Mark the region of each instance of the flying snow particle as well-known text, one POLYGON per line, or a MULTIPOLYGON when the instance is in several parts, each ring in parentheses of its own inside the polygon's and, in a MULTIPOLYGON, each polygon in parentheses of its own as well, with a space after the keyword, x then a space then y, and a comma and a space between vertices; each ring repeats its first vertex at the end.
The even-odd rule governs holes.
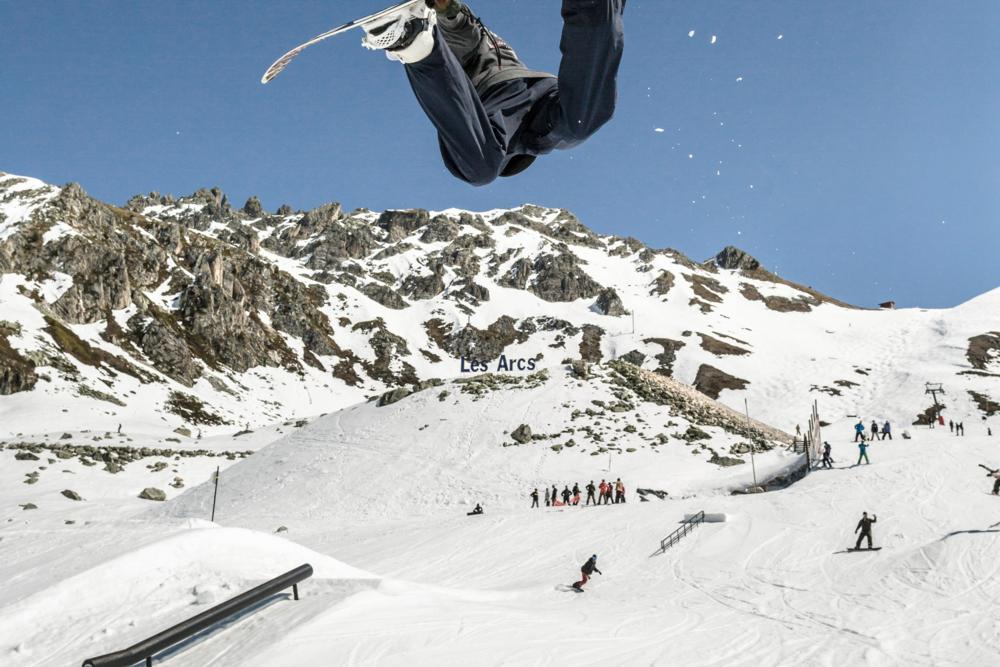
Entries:
POLYGON ((690 30, 688 33, 688 37, 691 38, 695 36, 695 30, 690 30))
POLYGON ((694 155, 692 154, 688 154, 688 157, 689 159, 693 159, 694 155))
POLYGON ((719 170, 716 171, 716 176, 721 176, 721 171, 719 170))
POLYGON ((778 40, 782 40, 783 38, 783 34, 779 34, 777 37, 778 40))
POLYGON ((717 40, 717 36, 716 35, 712 35, 710 39, 710 44, 715 44, 717 40))
POLYGON ((660 127, 658 127, 654 129, 654 132, 659 133, 664 133, 665 131, 665 129, 660 127))
POLYGON ((741 76, 740 76, 736 78, 736 82, 741 82, 743 81, 743 77, 741 76))

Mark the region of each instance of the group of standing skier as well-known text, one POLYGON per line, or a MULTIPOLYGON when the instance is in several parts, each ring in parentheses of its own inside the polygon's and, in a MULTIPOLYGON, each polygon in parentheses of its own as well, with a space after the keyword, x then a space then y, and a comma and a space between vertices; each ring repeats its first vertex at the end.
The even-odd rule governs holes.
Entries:
POLYGON ((880 428, 878 422, 873 419, 870 426, 870 437, 866 431, 866 427, 861 419, 854 425, 855 433, 855 442, 867 439, 869 436, 871 440, 883 440, 887 439, 892 440, 892 434, 890 422, 886 419, 880 428))
MULTIPOLYGON (((619 478, 614 482, 606 481, 602 479, 599 485, 595 485, 593 479, 583 488, 586 492, 586 499, 583 505, 616 504, 626 502, 624 483, 619 478)), ((546 507, 581 506, 581 490, 578 483, 574 483, 571 489, 567 484, 560 493, 555 485, 544 490, 544 502, 546 507)), ((539 500, 539 491, 536 487, 529 495, 532 509, 540 507, 539 500)))
POLYGON ((964 422, 955 422, 950 419, 948 423, 950 431, 954 434, 964 436, 964 422))

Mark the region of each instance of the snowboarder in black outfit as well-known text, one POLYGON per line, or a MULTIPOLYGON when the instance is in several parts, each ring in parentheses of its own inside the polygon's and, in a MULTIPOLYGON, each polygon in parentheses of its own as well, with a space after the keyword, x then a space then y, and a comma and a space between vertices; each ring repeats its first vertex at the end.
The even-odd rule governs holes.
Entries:
POLYGON ((484 513, 484 511, 481 505, 477 503, 473 511, 469 512, 467 515, 471 516, 475 515, 479 515, 484 513))
POLYGON ((562 492, 562 499, 564 504, 567 505, 569 504, 569 500, 572 495, 568 487, 569 486, 564 486, 564 490, 562 492))
POLYGON ((529 167, 536 157, 558 149, 569 149, 585 141, 610 119, 615 111, 617 74, 624 46, 622 14, 627 0, 562 0, 562 59, 557 76, 528 69, 504 40, 489 30, 463 3, 456 0, 428 0, 395 13, 376 25, 366 26, 365 47, 385 50, 387 57, 404 63, 407 77, 417 100, 437 130, 440 150, 446 167, 455 177, 474 185, 486 185, 500 176, 512 176, 529 167))
POLYGON ((587 583, 591 575, 595 572, 602 575, 602 572, 596 567, 597 555, 595 554, 588 559, 581 568, 581 572, 582 576, 580 581, 574 583, 572 587, 578 590, 582 590, 583 585, 587 583))
POLYGON ((546 486, 544 494, 545 504, 547 507, 550 506, 550 499, 549 490, 546 486))
POLYGON ((557 488, 554 484, 551 490, 551 498, 553 506, 554 506, 556 502, 558 497, 558 493, 557 488))
POLYGON ((860 531, 855 548, 855 550, 859 550, 861 547, 861 543, 864 538, 867 538, 868 549, 872 549, 872 542, 871 525, 877 521, 877 516, 874 515, 870 518, 868 517, 867 512, 863 512, 863 515, 856 528, 855 533, 860 531))
POLYGON ((595 499, 595 492, 596 488, 592 479, 586 486, 587 495, 585 505, 589 505, 593 502, 596 506, 597 503, 595 499))
POLYGON ((536 487, 530 495, 532 501, 531 508, 535 508, 539 507, 539 495, 538 490, 536 487))
POLYGON ((877 423, 874 419, 871 425, 871 438, 874 442, 874 440, 879 440, 879 428, 877 423))
POLYGON ((578 483, 574 483, 574 486, 573 486, 571 495, 575 497, 576 496, 580 495, 580 489, 578 483))
POLYGON ((988 470, 987 477, 995 478, 995 480, 992 491, 992 495, 1000 495, 1000 469, 995 470, 988 468, 984 465, 980 464, 984 469, 988 470))
POLYGON ((883 424, 881 432, 883 441, 888 438, 888 439, 892 440, 892 436, 890 423, 887 419, 883 424))
POLYGON ((824 442, 823 451, 823 456, 821 464, 824 468, 832 469, 832 464, 833 462, 831 456, 831 446, 828 442, 824 442))
POLYGON ((950 431, 954 433, 955 430, 954 423, 951 419, 948 423, 950 431))

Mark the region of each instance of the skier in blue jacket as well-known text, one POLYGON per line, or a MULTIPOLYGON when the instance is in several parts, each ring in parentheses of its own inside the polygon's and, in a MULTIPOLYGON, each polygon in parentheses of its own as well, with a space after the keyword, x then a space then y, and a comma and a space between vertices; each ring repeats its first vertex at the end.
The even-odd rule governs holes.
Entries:
POLYGON ((865 427, 862 421, 860 419, 855 425, 855 443, 860 439, 864 439, 865 435, 865 427))
POLYGON ((437 130, 440 150, 446 167, 456 177, 474 185, 486 185, 500 176, 512 176, 526 169, 539 155, 576 146, 594 134, 615 113, 616 80, 624 44, 622 17, 626 0, 562 0, 563 27, 560 48, 563 55, 557 76, 528 69, 506 42, 483 25, 467 6, 457 0, 427 0, 398 10, 376 25, 366 27, 365 47, 384 50, 389 58, 404 63, 407 76, 420 105, 437 130))

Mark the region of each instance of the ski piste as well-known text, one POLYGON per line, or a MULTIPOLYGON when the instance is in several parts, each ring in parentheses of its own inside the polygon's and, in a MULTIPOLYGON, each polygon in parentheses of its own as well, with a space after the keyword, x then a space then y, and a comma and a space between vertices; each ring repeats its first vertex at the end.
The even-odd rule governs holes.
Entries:
POLYGON ((332 37, 357 27, 361 27, 405 7, 419 3, 426 0, 406 0, 374 13, 341 25, 319 35, 285 53, 268 68, 261 79, 261 84, 267 84, 285 69, 292 60, 308 47, 332 37))

